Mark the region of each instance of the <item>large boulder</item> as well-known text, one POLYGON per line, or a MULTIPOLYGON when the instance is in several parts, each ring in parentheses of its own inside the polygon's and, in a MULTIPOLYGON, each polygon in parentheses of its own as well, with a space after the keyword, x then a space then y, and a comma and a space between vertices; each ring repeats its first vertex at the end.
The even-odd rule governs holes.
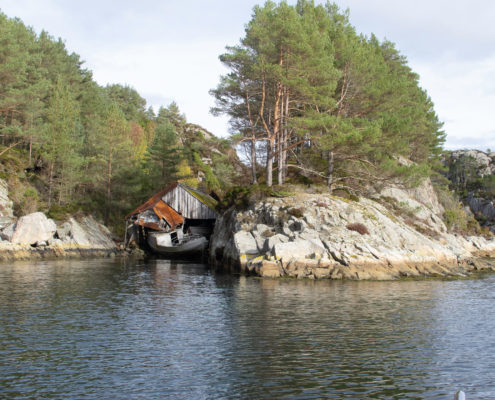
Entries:
POLYGON ((84 216, 77 218, 71 217, 68 221, 60 225, 57 229, 57 234, 62 241, 68 243, 84 247, 99 249, 108 249, 110 250, 115 248, 115 243, 113 242, 111 232, 103 225, 99 223, 91 216, 84 216))
POLYGON ((37 212, 21 217, 17 222, 11 240, 12 243, 34 245, 39 242, 48 242, 52 239, 57 227, 55 223, 52 219, 48 219, 42 212, 37 212))

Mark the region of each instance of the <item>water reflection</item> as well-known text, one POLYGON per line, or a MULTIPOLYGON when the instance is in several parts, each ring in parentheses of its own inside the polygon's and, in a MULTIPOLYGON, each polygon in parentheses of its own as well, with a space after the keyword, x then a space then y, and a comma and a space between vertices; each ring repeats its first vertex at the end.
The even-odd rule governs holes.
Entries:
POLYGON ((11 398, 295 398, 419 398, 452 398, 454 391, 461 387, 473 398, 493 398, 495 378, 491 332, 494 327, 492 277, 470 281, 366 282, 345 282, 294 280, 268 280, 212 274, 201 264, 161 260, 138 263, 103 260, 79 261, 0 264, 0 397, 11 398))

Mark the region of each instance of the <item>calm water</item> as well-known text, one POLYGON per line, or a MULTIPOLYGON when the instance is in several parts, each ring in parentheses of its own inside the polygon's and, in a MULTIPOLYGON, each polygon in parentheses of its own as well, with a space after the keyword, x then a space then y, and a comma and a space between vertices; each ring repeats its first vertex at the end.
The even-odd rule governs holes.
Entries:
POLYGON ((396 399, 452 399, 456 389, 463 389, 469 399, 495 399, 495 275, 486 275, 483 279, 456 281, 349 282, 279 280, 267 280, 211 274, 201 264, 184 264, 162 260, 130 264, 104 260, 0 264, 0 398, 13 399, 211 399, 269 399, 273 398, 304 399, 322 398, 347 399, 387 398, 396 399))

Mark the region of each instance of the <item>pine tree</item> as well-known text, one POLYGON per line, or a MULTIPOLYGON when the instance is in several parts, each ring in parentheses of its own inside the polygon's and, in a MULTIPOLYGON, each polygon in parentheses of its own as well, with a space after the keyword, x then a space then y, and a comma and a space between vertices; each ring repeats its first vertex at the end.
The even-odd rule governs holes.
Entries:
POLYGON ((50 207, 54 198, 55 192, 55 184, 58 183, 59 188, 58 192, 59 204, 63 200, 76 184, 75 176, 80 160, 77 154, 77 150, 80 145, 76 131, 78 127, 79 110, 78 105, 72 95, 68 84, 59 77, 54 88, 48 104, 47 115, 47 123, 45 128, 40 151, 43 158, 47 161, 48 167, 47 171, 48 177, 48 207, 50 207))
POLYGON ((104 212, 105 223, 108 224, 113 204, 113 199, 112 194, 114 189, 115 179, 119 171, 129 164, 133 158, 132 143, 129 137, 129 125, 123 113, 117 104, 113 103, 108 107, 102 120, 96 145, 97 157, 95 167, 104 169, 102 173, 97 175, 100 183, 104 190, 105 203, 104 212))
POLYGON ((181 158, 180 152, 178 146, 177 135, 173 124, 167 120, 161 118, 155 129, 155 137, 148 151, 150 162, 148 167, 151 180, 151 186, 155 189, 163 187, 177 179, 177 167, 181 158))
POLYGON ((314 1, 300 0, 295 7, 283 2, 277 5, 269 0, 263 7, 255 7, 252 18, 246 27, 246 33, 239 46, 227 47, 227 52, 219 57, 231 72, 222 77, 217 88, 211 91, 217 103, 212 113, 229 115, 232 132, 236 141, 251 142, 252 173, 255 177, 256 150, 265 149, 266 171, 266 184, 273 185, 273 164, 277 161, 278 183, 283 184, 289 167, 326 179, 330 190, 339 184, 354 185, 364 187, 368 183, 400 174, 409 174, 414 168, 423 174, 427 165, 437 154, 445 138, 430 99, 419 86, 417 75, 410 70, 404 57, 398 53, 390 42, 380 43, 373 35, 368 39, 357 34, 349 22, 347 13, 341 13, 335 4, 315 5, 314 1), (404 156, 420 164, 416 167, 405 168, 397 163, 397 156, 404 156))

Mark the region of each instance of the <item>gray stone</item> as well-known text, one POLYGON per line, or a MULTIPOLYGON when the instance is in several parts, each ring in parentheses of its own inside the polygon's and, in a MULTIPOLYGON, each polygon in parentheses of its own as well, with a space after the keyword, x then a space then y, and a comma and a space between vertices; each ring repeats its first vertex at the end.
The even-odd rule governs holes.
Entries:
POLYGON ((305 214, 304 217, 304 221, 308 224, 313 226, 314 227, 315 227, 317 223, 316 219, 312 216, 308 214, 305 214))
POLYGON ((299 234, 299 238, 302 239, 306 240, 315 239, 319 239, 319 233, 316 231, 312 229, 306 228, 304 231, 299 234))
POLYGON ((8 217, 12 218, 14 217, 13 212, 13 202, 9 199, 8 194, 8 186, 6 182, 4 180, 0 179, 0 216, 3 217, 8 217))
POLYGON ((21 244, 34 244, 43 241, 49 241, 53 236, 56 231, 56 225, 53 220, 49 219, 41 212, 37 212, 22 217, 18 219, 11 241, 12 243, 21 244))
MULTIPOLYGON (((252 208, 258 210, 254 216, 264 223, 259 228, 255 225, 253 232, 239 231, 239 218, 233 208, 218 219, 210 243, 210 263, 215 267, 229 270, 248 271, 255 274, 269 276, 286 275, 296 277, 344 279, 392 279, 403 275, 419 273, 415 266, 425 266, 440 261, 453 265, 479 251, 495 252, 495 240, 469 240, 459 235, 451 235, 443 231, 441 217, 434 212, 435 199, 422 199, 419 192, 413 194, 403 188, 398 194, 399 199, 419 214, 425 212, 425 221, 439 235, 425 235, 404 221, 401 215, 397 215, 378 202, 363 198, 358 202, 347 202, 324 194, 308 196, 301 192, 297 198, 279 200, 281 209, 301 208, 307 209, 313 205, 308 200, 327 203, 327 208, 322 207, 318 223, 322 225, 320 230, 308 229, 305 219, 279 214, 271 221, 265 218, 271 208, 271 199, 262 200, 252 208), (370 234, 362 235, 348 228, 348 223, 364 223, 370 234), (264 261, 276 261, 277 268, 272 264, 266 264, 266 271, 262 272, 261 267, 264 261), (261 256, 273 244, 273 252, 267 252, 267 257, 250 257, 249 254, 261 256), (269 238, 261 234, 268 231, 279 233, 269 238), (287 237, 290 241, 274 243, 283 237, 287 237)), ((420 192, 429 197, 429 188, 420 192)), ((309 210, 306 215, 310 215, 313 211, 309 210)))
POLYGON ((279 243, 285 243, 289 241, 289 237, 283 234, 277 234, 273 236, 266 239, 265 244, 265 248, 264 246, 265 251, 269 251, 272 252, 275 245, 279 243))
POLYGON ((239 254, 253 255, 259 253, 257 244, 255 239, 251 233, 243 231, 240 231, 234 234, 234 243, 237 250, 239 254))
POLYGON ((264 224, 256 224, 255 229, 253 229, 261 234, 263 234, 265 231, 270 230, 270 227, 264 224))
POLYGON ((271 261, 263 260, 259 269, 259 272, 260 276, 264 277, 275 278, 280 277, 283 272, 283 271, 276 262, 271 261))
POLYGON ((67 222, 71 224, 70 232, 71 242, 81 246, 87 246, 92 248, 115 249, 115 243, 113 242, 111 233, 108 228, 97 222, 92 216, 85 216, 77 220, 72 218, 67 222))
POLYGON ((490 200, 482 198, 475 197, 471 195, 467 197, 467 202, 469 206, 474 213, 480 213, 487 218, 491 219, 495 218, 495 201, 490 200))
POLYGON ((289 237, 293 234, 292 230, 290 229, 288 224, 286 223, 288 222, 284 222, 281 229, 283 234, 289 237))
POLYGON ((310 240, 299 240, 292 242, 283 243, 279 243, 275 244, 273 252, 275 256, 279 259, 286 260, 294 259, 301 260, 305 259, 315 253, 324 254, 325 250, 323 243, 318 239, 314 239, 310 240))
POLYGON ((264 252, 265 247, 265 243, 267 239, 258 231, 256 230, 252 232, 251 232, 256 242, 256 244, 260 253, 264 252))
POLYGON ((71 232, 71 223, 67 222, 64 222, 64 223, 58 226, 57 227, 56 232, 59 239, 63 240, 69 237, 71 232))
POLYGON ((5 228, 15 222, 15 218, 14 217, 4 216, 0 216, 0 230, 5 228))
POLYGON ((493 159, 490 154, 485 154, 487 153, 477 150, 460 150, 452 152, 451 158, 455 160, 461 159, 465 157, 470 157, 474 159, 477 165, 477 174, 481 177, 493 173, 493 159))
POLYGON ((70 218, 68 222, 70 225, 70 242, 82 246, 89 246, 91 243, 90 237, 80 224, 73 218, 70 218))
POLYGON ((10 242, 14 233, 16 223, 13 223, 3 229, 0 233, 0 238, 3 240, 10 242))

